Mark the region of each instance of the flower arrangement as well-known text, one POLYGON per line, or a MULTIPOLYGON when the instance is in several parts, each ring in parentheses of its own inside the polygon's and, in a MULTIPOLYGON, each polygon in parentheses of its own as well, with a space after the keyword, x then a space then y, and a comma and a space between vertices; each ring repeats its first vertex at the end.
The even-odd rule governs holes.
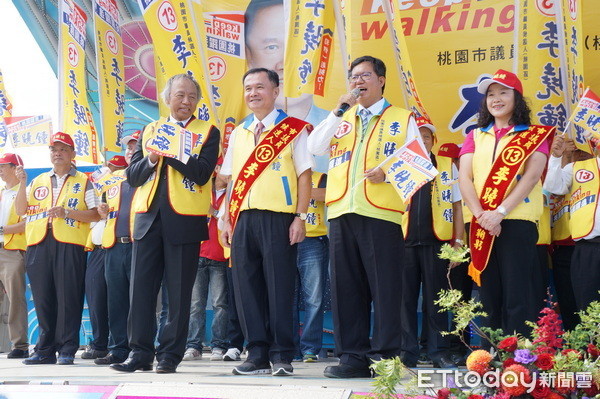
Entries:
POLYGON ((503 335, 502 331, 478 327, 474 320, 478 316, 486 316, 481 310, 481 304, 473 300, 467 301, 462 300, 460 291, 446 290, 439 293, 436 303, 445 311, 450 311, 454 314, 455 330, 447 333, 462 336, 462 332, 470 326, 473 332, 489 343, 490 350, 474 350, 466 360, 467 370, 458 374, 464 377, 462 381, 450 378, 445 381, 447 386, 438 390, 430 389, 426 392, 418 386, 417 372, 404 367, 399 359, 379 361, 373 366, 375 370, 387 370, 376 378, 374 392, 381 398, 397 398, 395 387, 406 375, 412 375, 412 380, 402 386, 410 393, 401 398, 423 397, 426 393, 430 399, 551 399, 600 398, 600 301, 592 302, 586 310, 580 313, 581 323, 572 331, 564 332, 553 302, 543 309, 537 322, 527 322, 533 331, 530 338, 517 335, 503 335))

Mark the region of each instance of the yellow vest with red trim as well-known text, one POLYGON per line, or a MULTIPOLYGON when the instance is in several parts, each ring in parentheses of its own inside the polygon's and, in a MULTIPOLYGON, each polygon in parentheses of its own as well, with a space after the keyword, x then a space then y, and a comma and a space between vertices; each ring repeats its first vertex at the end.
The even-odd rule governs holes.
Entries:
MULTIPOLYGON (((516 133, 512 129, 496 143, 496 139, 495 134, 492 130, 485 132, 478 128, 473 132, 473 137, 476 151, 473 154, 473 165, 474 187, 480 198, 486 180, 490 172, 494 162, 504 148, 512 139, 516 133)), ((543 210, 542 185, 540 179, 535 185, 524 201, 517 205, 504 219, 516 219, 530 221, 536 223, 540 220, 543 210)), ((507 197, 516 185, 518 179, 514 179, 507 191, 507 197)), ((522 176, 524 172, 525 162, 520 168, 517 176, 522 176)))
POLYGON ((600 193, 600 169, 598 168, 597 157, 583 161, 575 162, 573 169, 573 182, 570 194, 570 226, 573 239, 576 240, 584 237, 590 234, 594 227, 595 223, 595 215, 598 204, 598 196, 600 193))
MULTIPOLYGON (((8 250, 26 250, 27 245, 25 233, 10 234, 4 233, 4 248, 8 250)), ((10 207, 9 216, 7 221, 7 225, 13 225, 18 223, 22 221, 22 218, 16 214, 14 203, 10 207)), ((15 188, 17 191, 19 188, 19 184, 15 188)), ((2 190, 7 192, 7 189, 2 190)))
POLYGON ((538 240, 536 245, 549 245, 551 242, 551 235, 550 220, 551 218, 549 205, 549 201, 546 194, 542 194, 543 201, 543 205, 542 214, 539 221, 537 225, 538 233, 538 240))
MULTIPOLYGON (((318 237, 327 235, 327 228, 325 216, 325 205, 324 201, 317 201, 311 198, 308 208, 306 224, 306 237, 318 237)), ((320 172, 313 172, 312 177, 312 188, 317 188, 322 178, 325 174, 320 172)))
MULTIPOLYGON (((385 146, 397 149, 404 145, 406 140, 406 132, 412 112, 398 107, 390 106, 384 109, 370 132, 365 133, 363 140, 360 139, 362 126, 360 120, 356 113, 358 106, 355 106, 345 113, 336 133, 330 143, 330 154, 326 200, 328 206, 353 194, 352 186, 362 179, 364 171, 376 167, 387 158, 385 146), (360 149, 365 144, 365 150, 360 149), (362 142, 366 138, 366 143, 362 142)), ((369 205, 373 207, 402 214, 405 209, 405 205, 391 184, 382 183, 374 184, 365 179, 354 189, 362 191, 369 205)))
MULTIPOLYGON (((120 211, 121 189, 122 182, 110 187, 106 192, 106 199, 109 210, 102 238, 102 246, 105 248, 109 248, 113 247, 116 241, 116 222, 120 211)), ((125 170, 119 170, 112 174, 118 176, 125 176, 125 170)), ((129 219, 130 226, 133 222, 133 212, 130 212, 130 221, 129 219)))
MULTIPOLYGON (((27 246, 35 245, 41 242, 46 236, 47 232, 48 216, 47 212, 52 206, 53 193, 51 181, 50 172, 46 172, 37 177, 31 182, 28 200, 26 231, 27 246)), ((88 210, 85 200, 85 194, 88 177, 84 173, 77 171, 75 176, 67 176, 55 204, 71 210, 88 210)), ((90 224, 69 218, 52 218, 52 233, 55 239, 60 242, 85 246, 90 232, 90 224)))
MULTIPOLYGON (((432 183, 431 192, 431 199, 433 223, 433 232, 437 239, 441 241, 447 241, 452 239, 453 233, 453 222, 452 189, 449 184, 452 180, 452 159, 444 156, 436 156, 438 174, 432 183)), ((409 227, 409 216, 403 217, 402 229, 405 236, 407 236, 409 227)))
POLYGON ((550 199, 549 201, 551 217, 551 242, 556 242, 566 240, 571 237, 570 223, 569 198, 565 195, 558 195, 550 194, 550 199))
MULTIPOLYGON (((249 209, 256 209, 287 213, 297 213, 297 175, 293 160, 293 147, 296 143, 292 142, 283 149, 277 158, 271 162, 255 181, 240 207, 240 212, 249 209)), ((238 125, 234 130, 235 137, 233 145, 228 148, 233 151, 232 166, 232 190, 236 190, 237 184, 243 180, 236 180, 245 163, 256 147, 254 132, 247 129, 242 125, 238 125)), ((265 130, 261 133, 260 140, 262 140, 270 130, 265 130)))
MULTIPOLYGON (((212 185, 211 178, 205 185, 201 186, 190 180, 175 169, 167 164, 167 187, 169 203, 172 209, 177 213, 182 215, 203 216, 207 215, 210 204, 212 185)), ((153 172, 145 183, 137 189, 134 195, 131 210, 133 214, 147 212, 156 193, 160 177, 158 173, 162 169, 164 158, 159 156, 159 160, 153 172)), ((213 126, 208 122, 197 119, 193 119, 185 128, 194 133, 203 135, 202 139, 204 144, 208 139, 208 135, 213 126)), ((162 124, 167 122, 167 118, 162 118, 150 124, 144 130, 144 132, 157 128, 162 124)), ((194 146, 192 149, 192 156, 198 156, 203 146, 194 146)), ((144 145, 143 151, 144 157, 149 154, 144 145)), ((144 140, 143 134, 140 140, 144 140)))

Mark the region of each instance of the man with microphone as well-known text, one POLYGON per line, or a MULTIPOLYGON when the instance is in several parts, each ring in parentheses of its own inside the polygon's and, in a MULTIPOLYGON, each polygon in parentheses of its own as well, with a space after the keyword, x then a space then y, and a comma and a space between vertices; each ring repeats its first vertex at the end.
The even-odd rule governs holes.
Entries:
POLYGON ((413 138, 420 140, 419 130, 411 112, 391 105, 383 96, 386 68, 382 60, 369 56, 362 56, 352 62, 349 75, 351 92, 342 96, 337 107, 308 137, 308 149, 315 155, 330 153, 326 200, 330 225, 331 282, 335 345, 337 354, 340 359, 339 365, 326 367, 324 375, 331 378, 370 378, 369 361, 401 355, 400 333, 400 293, 404 244, 401 222, 404 205, 392 185, 387 183, 384 172, 378 166, 397 149, 413 138), (374 316, 373 335, 369 340, 372 303, 374 316))

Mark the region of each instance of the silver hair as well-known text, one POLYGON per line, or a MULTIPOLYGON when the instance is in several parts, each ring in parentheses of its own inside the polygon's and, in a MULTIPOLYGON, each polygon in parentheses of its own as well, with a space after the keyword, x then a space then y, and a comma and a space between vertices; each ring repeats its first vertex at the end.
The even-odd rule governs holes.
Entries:
POLYGON ((161 94, 163 100, 166 104, 168 100, 171 93, 172 86, 174 81, 181 79, 187 79, 194 84, 197 92, 197 98, 200 99, 201 97, 201 91, 199 83, 195 79, 194 77, 188 74, 177 74, 168 79, 164 88, 161 94))

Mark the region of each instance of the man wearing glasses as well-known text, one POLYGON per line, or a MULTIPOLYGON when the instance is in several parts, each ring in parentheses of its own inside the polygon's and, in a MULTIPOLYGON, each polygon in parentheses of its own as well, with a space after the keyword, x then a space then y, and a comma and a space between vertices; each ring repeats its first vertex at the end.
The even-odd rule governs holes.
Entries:
POLYGON ((315 155, 330 153, 326 200, 330 225, 332 306, 333 310, 335 345, 340 364, 326 368, 324 375, 331 378, 370 378, 369 361, 400 355, 400 292, 404 244, 401 221, 404 205, 392 186, 385 181, 385 173, 377 166, 408 140, 421 137, 412 112, 392 105, 383 97, 386 68, 381 60, 367 55, 352 61, 349 77, 352 92, 341 96, 336 113, 331 113, 308 137, 308 149, 315 155), (371 303, 374 316, 372 340, 370 336, 371 303), (339 116, 348 105, 352 106, 344 115, 339 116))

